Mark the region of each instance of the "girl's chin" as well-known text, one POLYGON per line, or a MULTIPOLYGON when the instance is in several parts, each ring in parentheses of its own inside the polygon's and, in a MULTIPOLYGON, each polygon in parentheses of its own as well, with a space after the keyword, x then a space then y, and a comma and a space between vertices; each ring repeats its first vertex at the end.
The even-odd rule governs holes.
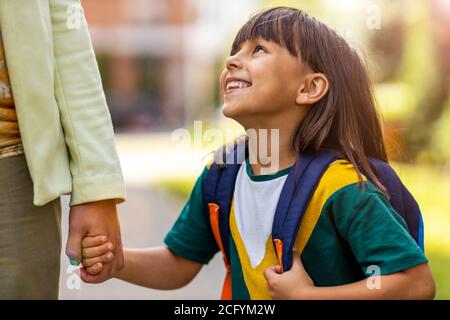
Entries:
POLYGON ((245 127, 246 123, 250 120, 255 118, 254 117, 259 113, 252 112, 252 110, 249 106, 245 107, 241 105, 230 105, 226 103, 224 103, 222 108, 222 112, 224 116, 233 120, 237 122, 245 127))
POLYGON ((240 116, 243 112, 242 108, 238 106, 234 105, 235 106, 229 105, 225 103, 223 106, 222 111, 225 117, 227 117, 233 119, 240 116))

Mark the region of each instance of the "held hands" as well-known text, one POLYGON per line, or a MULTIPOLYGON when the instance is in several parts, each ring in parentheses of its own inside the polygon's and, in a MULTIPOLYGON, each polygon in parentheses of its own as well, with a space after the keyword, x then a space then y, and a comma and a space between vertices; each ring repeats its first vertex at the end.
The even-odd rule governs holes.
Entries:
MULTIPOLYGON (((108 263, 113 259, 114 255, 113 253, 114 247, 112 243, 108 241, 107 237, 103 235, 93 237, 85 237, 82 241, 82 253, 83 259, 81 262, 84 268, 80 270, 80 276, 83 281, 88 282, 90 275, 94 276, 102 272, 104 265, 108 263)), ((110 277, 114 277, 114 272, 110 274, 110 277)))
POLYGON ((69 219, 69 234, 66 247, 66 253, 72 264, 76 265, 81 262, 86 263, 85 269, 81 269, 80 274, 83 281, 90 283, 99 283, 109 279, 118 271, 123 268, 123 255, 119 221, 116 207, 115 200, 104 200, 94 202, 75 205, 70 208, 69 219), (99 238, 90 242, 82 241, 86 238, 96 237, 102 235, 106 238, 99 238), (101 258, 96 254, 106 248, 109 251, 104 253, 101 258), (96 247, 104 245, 101 249, 94 251, 90 249, 96 247), (110 250, 105 241, 109 241, 112 245, 110 250), (86 250, 82 250, 82 243, 84 243, 86 250), (93 264, 93 260, 88 260, 97 257, 98 257, 93 264), (90 256, 84 256, 85 252, 90 256), (112 255, 106 254, 110 251, 112 255), (99 244, 102 240, 104 244, 99 244))
POLYGON ((278 265, 267 268, 264 272, 264 276, 267 282, 269 289, 269 293, 274 300, 289 300, 293 299, 300 300, 304 300, 313 299, 312 293, 316 287, 314 285, 312 280, 306 271, 300 259, 300 256, 298 252, 294 250, 293 253, 293 264, 291 269, 287 272, 281 273, 281 266, 278 265))

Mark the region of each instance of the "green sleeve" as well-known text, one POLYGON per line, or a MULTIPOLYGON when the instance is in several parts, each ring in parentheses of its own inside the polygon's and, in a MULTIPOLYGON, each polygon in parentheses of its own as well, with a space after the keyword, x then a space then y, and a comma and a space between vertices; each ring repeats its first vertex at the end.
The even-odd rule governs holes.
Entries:
POLYGON ((380 274, 384 275, 398 272, 428 261, 423 252, 409 233, 408 228, 404 220, 392 207, 384 194, 368 181, 365 190, 361 190, 358 184, 349 185, 337 191, 332 200, 332 214, 337 228, 344 241, 348 243, 355 257, 366 276, 373 275, 373 266, 379 267, 380 274))
POLYGON ((205 168, 203 172, 196 182, 191 194, 180 215, 171 229, 165 237, 164 242, 172 252, 187 259, 203 264, 207 264, 219 250, 210 227, 208 218, 206 216, 203 209, 202 192, 202 183, 209 169, 205 168))

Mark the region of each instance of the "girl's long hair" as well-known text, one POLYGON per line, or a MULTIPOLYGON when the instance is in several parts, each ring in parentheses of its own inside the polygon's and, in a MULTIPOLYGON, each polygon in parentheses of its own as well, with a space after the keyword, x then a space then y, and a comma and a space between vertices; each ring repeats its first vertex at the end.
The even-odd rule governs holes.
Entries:
POLYGON ((259 38, 274 42, 287 49, 294 56, 299 58, 315 72, 323 73, 329 81, 329 91, 320 101, 313 105, 302 122, 298 126, 293 143, 293 147, 299 154, 303 152, 315 152, 323 150, 333 150, 353 164, 362 183, 362 172, 382 191, 387 192, 368 162, 369 157, 388 162, 381 126, 381 122, 376 110, 371 84, 367 69, 358 53, 340 36, 334 30, 298 9, 286 7, 276 7, 256 14, 240 29, 233 43, 231 52, 236 51, 240 44, 248 40, 259 38))

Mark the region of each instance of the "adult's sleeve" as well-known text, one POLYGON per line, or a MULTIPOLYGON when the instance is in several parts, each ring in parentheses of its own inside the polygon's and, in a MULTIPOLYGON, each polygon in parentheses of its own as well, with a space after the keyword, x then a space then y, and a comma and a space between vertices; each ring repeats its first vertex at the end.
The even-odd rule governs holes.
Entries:
POLYGON ((108 199, 114 199, 118 202, 124 201, 126 197, 124 181, 115 144, 113 129, 110 114, 106 103, 101 80, 85 17, 79 0, 49 0, 55 63, 55 86, 56 98, 58 102, 65 139, 70 159, 70 168, 72 179, 71 205, 108 199))

